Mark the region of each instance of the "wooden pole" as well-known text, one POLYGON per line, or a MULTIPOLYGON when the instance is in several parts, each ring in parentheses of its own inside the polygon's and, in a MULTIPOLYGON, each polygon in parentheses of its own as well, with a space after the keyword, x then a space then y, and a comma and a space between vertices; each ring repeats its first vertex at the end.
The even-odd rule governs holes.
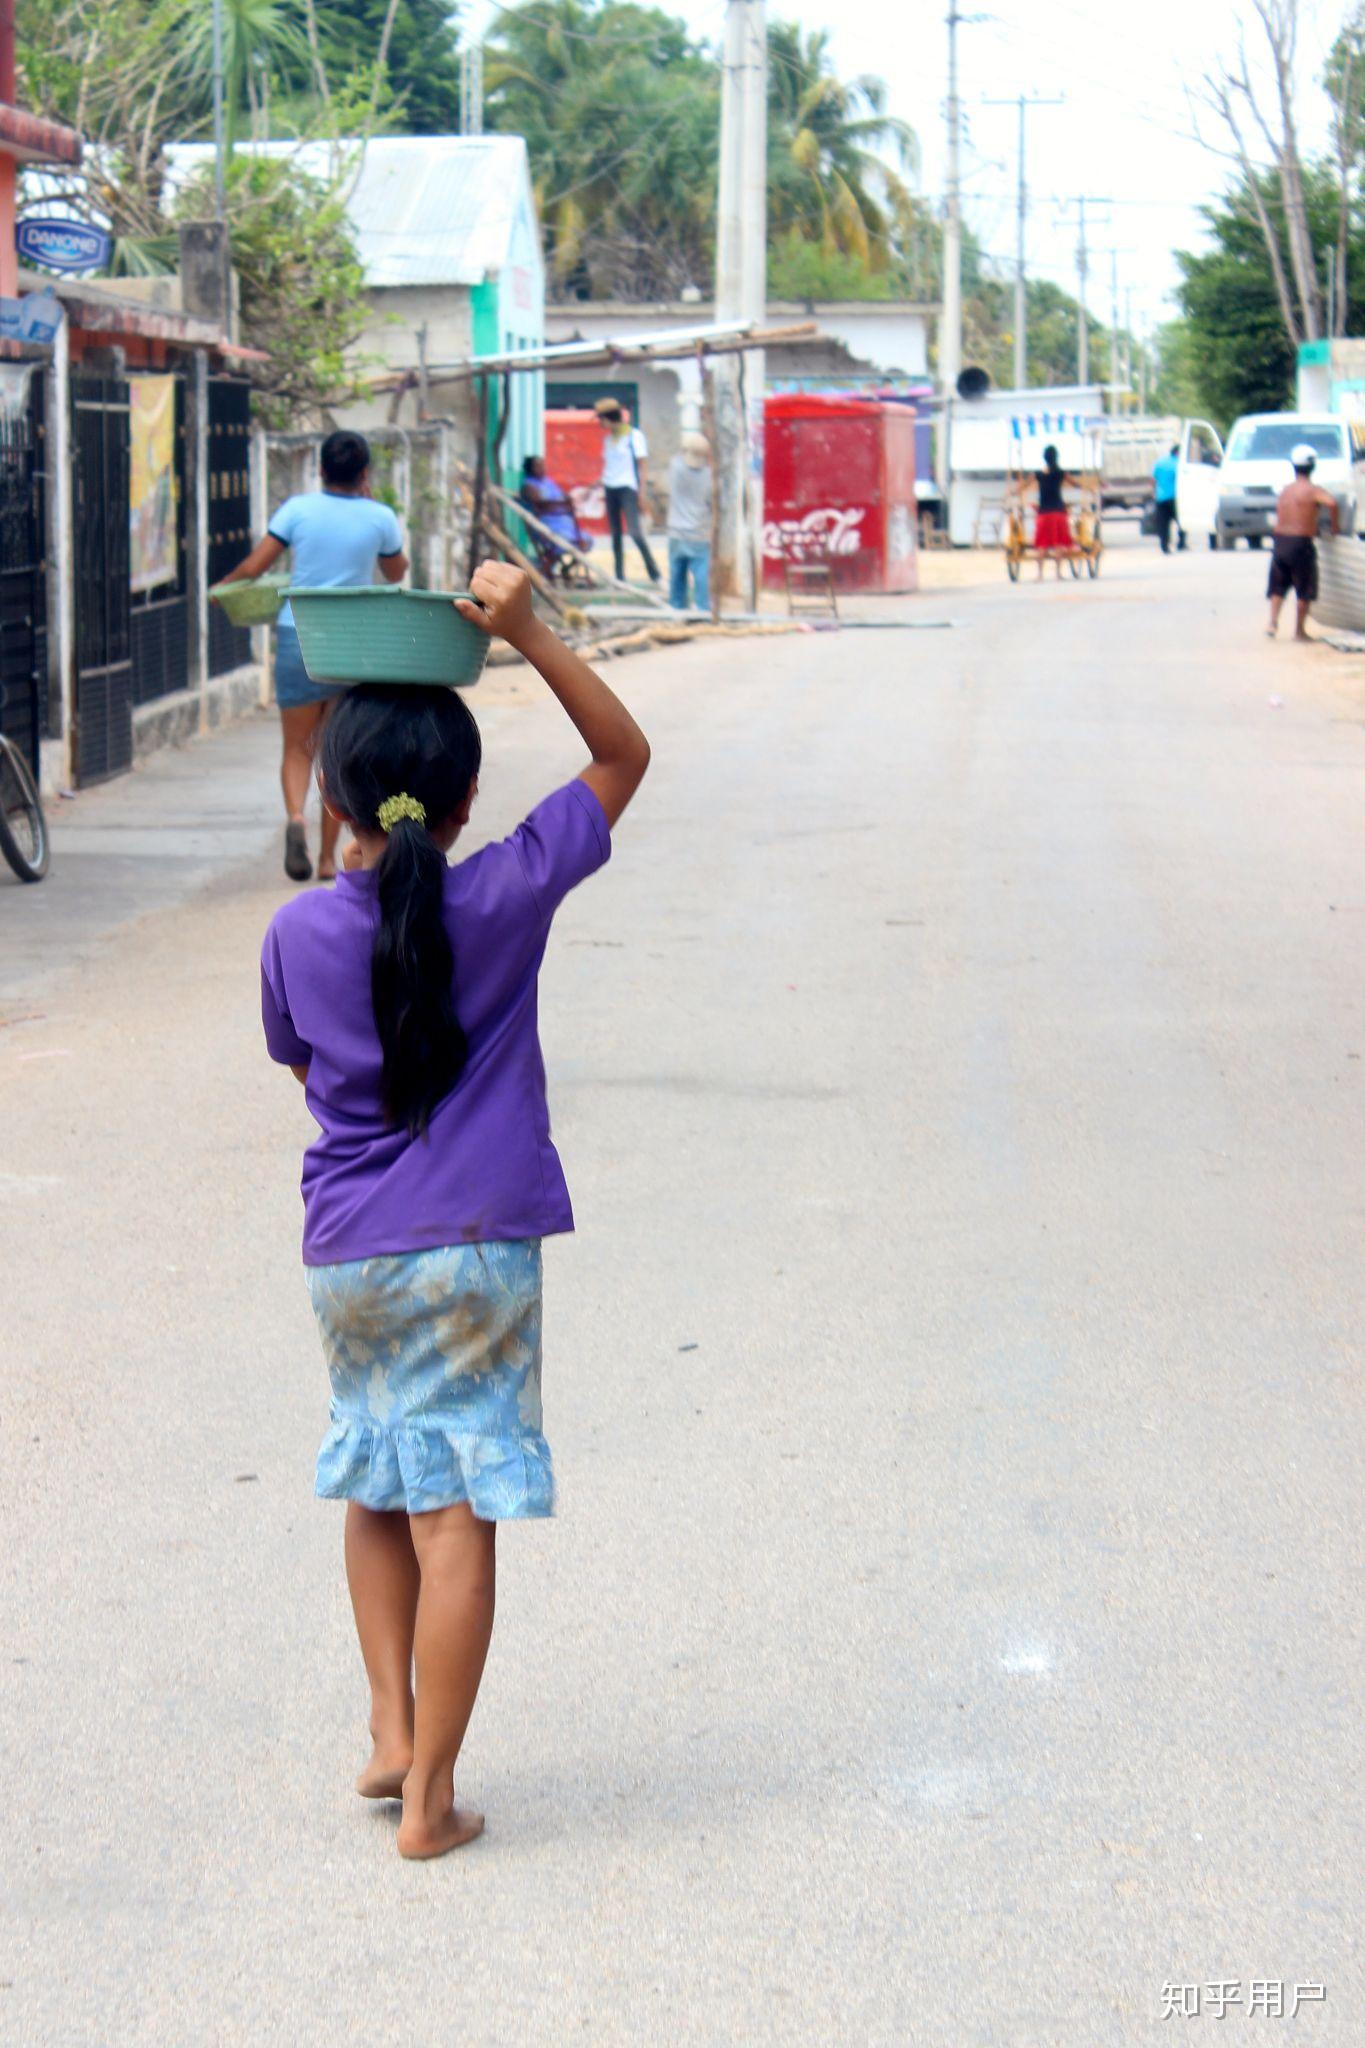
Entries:
POLYGON ((471 504, 471 523, 466 585, 472 582, 478 559, 479 536, 487 478, 487 380, 479 377, 475 382, 477 397, 477 440, 475 474, 471 504))
POLYGON ((513 509, 528 528, 586 567, 603 589, 621 591, 636 604, 650 604, 662 611, 670 609, 664 600, 655 597, 653 593, 621 581, 599 568, 590 556, 550 528, 524 505, 501 487, 490 482, 487 486, 487 493, 501 504, 513 509))
POLYGON ((718 623, 721 613, 720 577, 714 572, 719 559, 721 510, 718 482, 718 459, 713 376, 703 357, 701 365, 702 400, 702 429, 707 442, 712 479, 711 510, 711 573, 709 577, 711 620, 718 623))
MULTIPOLYGON (((565 616, 566 606, 562 595, 517 545, 485 508, 478 524, 478 531, 526 572, 534 587, 545 599, 560 617, 565 616)), ((468 484, 462 480, 459 487, 472 516, 472 496, 468 484)))

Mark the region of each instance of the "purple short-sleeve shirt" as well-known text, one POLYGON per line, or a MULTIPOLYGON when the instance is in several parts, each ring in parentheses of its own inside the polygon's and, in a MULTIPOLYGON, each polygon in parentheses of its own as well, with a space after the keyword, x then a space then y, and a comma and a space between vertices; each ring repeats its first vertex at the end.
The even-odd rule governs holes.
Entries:
POLYGON ((306 1101, 321 1130, 303 1160, 304 1263, 318 1265, 458 1243, 538 1237, 574 1228, 565 1178, 551 1137, 537 1021, 537 977, 553 915, 566 894, 609 859, 611 834, 601 804, 587 784, 576 780, 545 799, 513 834, 449 868, 445 883, 445 916, 454 958, 454 1003, 470 1049, 461 1081, 434 1111, 427 1133, 415 1140, 387 1123, 379 1100, 382 1057, 371 1004, 370 963, 378 911, 374 871, 341 871, 334 889, 300 894, 277 912, 266 934, 261 960, 263 1020, 268 1051, 279 1063, 308 1066, 306 1101))

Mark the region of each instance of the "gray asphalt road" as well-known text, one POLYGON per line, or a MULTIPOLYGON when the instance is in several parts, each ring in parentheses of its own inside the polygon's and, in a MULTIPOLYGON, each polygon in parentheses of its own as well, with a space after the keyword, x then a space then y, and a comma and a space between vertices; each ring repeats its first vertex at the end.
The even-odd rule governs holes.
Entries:
MULTIPOLYGON (((208 890, 159 872, 131 927, 0 889, 0 946, 28 932, 1 1028, 5 1828, 0 2037, 26 2044, 911 2044, 963 2048, 1094 2048, 1217 2032, 1206 1988, 1199 2020, 1162 2021, 1163 1985, 1238 1984, 1228 2035, 1352 2045, 1365 2037, 1360 1941, 1362 824, 1365 685, 1339 656, 1260 641, 1257 561, 1115 552, 1098 586, 963 589, 933 603, 951 634, 866 633, 670 651, 613 672, 655 739, 656 766, 605 874, 566 907, 544 979, 544 1037, 580 1233, 549 1250, 546 1401, 563 1494, 558 1521, 503 1532, 499 1625, 461 1788, 490 1818, 477 1847, 432 1867, 399 1864, 390 1817, 350 1795, 365 1731, 334 1509, 309 1498, 326 1385, 297 1264, 297 1166, 308 1118, 257 1042, 255 948, 280 889, 268 793, 254 823, 227 818, 208 890), (1290 2021, 1251 2012, 1252 1982, 1326 1987, 1290 2021)), ((478 829, 499 832, 579 758, 552 705, 495 710, 478 829)), ((270 731, 216 743, 269 788, 270 731)), ((117 791, 82 829, 120 830, 117 791)))

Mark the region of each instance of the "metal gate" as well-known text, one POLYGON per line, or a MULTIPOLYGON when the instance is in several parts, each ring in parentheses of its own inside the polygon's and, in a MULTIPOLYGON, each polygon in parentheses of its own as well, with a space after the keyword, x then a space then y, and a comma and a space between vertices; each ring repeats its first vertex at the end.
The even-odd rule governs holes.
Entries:
MULTIPOLYGON (((250 489, 250 385, 242 379, 217 376, 208 379, 208 528, 207 573, 210 586, 215 584, 242 560, 252 547, 250 489)), ((219 605, 209 606, 209 675, 216 676, 251 662, 252 656, 250 631, 233 626, 219 605)))
POLYGON ((43 414, 44 392, 41 370, 37 366, 5 365, 0 400, 0 729, 21 749, 37 774, 39 747, 46 720, 45 444, 43 414))
POLYGON ((81 373, 72 377, 74 484, 73 490, 77 779, 82 785, 103 780, 130 767, 132 758, 132 684, 129 537, 129 391, 126 379, 81 373))
POLYGON ((188 596, 185 384, 177 375, 174 390, 174 495, 176 522, 176 575, 149 590, 132 593, 130 620, 133 706, 139 706, 189 686, 189 629, 190 609, 188 596))

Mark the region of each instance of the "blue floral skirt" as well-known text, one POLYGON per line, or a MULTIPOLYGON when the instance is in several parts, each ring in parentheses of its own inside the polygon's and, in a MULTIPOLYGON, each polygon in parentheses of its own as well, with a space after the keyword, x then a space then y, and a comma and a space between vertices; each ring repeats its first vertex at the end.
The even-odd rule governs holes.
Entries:
POLYGON ((330 1375, 332 1425, 317 1456, 316 1491, 320 1497, 353 1499, 372 1509, 420 1513, 467 1501, 482 1520, 551 1515, 554 1486, 550 1453, 541 1428, 541 1249, 539 1239, 454 1246, 306 1268, 330 1375))

